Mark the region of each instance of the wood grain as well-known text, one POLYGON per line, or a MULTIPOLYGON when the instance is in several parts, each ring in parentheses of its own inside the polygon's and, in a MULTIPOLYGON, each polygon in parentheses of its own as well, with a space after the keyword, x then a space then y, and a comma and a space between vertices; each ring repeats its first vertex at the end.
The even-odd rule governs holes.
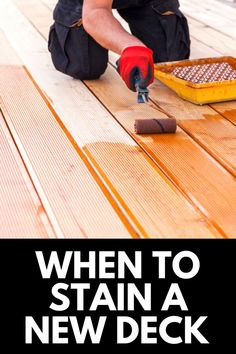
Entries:
POLYGON ((224 34, 207 25, 200 22, 193 18, 188 17, 189 26, 190 30, 191 38, 201 44, 197 46, 192 41, 192 47, 194 47, 194 52, 198 52, 197 57, 204 56, 202 57, 211 56, 217 56, 221 55, 230 56, 228 55, 236 56, 235 39, 231 38, 224 34), (206 45, 205 46, 205 52, 202 56, 202 44, 206 45), (212 55, 212 51, 215 51, 215 55, 212 55))
MULTIPOLYGON (((200 2, 197 0, 191 0, 191 3, 196 9, 201 7, 203 11, 204 11, 210 15, 213 16, 216 14, 224 17, 225 18, 232 20, 230 21, 235 21, 236 15, 236 8, 232 6, 231 7, 228 1, 228 3, 224 1, 224 2, 216 0, 205 0, 204 2, 200 2)), ((48 1, 52 3, 50 4, 55 4, 55 0, 45 0, 46 3, 48 1)), ((189 2, 182 0, 180 4, 184 3, 188 4, 189 2)))
MULTIPOLYGON (((122 125, 131 132, 133 133, 133 128, 134 118, 145 116, 151 117, 156 113, 155 109, 148 109, 141 106, 135 105, 135 95, 127 91, 122 85, 117 76, 112 69, 108 69, 108 71, 101 80, 92 82, 90 81, 86 83, 89 87, 103 103, 115 116, 122 125)), ((181 185, 187 195, 192 195, 192 200, 201 205, 202 211, 204 208, 199 202, 199 195, 202 202, 204 198, 203 206, 207 205, 208 203, 206 212, 209 216, 209 207, 211 211, 215 208, 215 219, 218 219, 221 213, 221 209, 217 210, 221 205, 222 201, 220 201, 217 187, 215 188, 213 200, 209 200, 205 198, 203 190, 210 188, 205 185, 212 186, 212 181, 210 177, 208 181, 206 181, 206 165, 208 169, 210 164, 212 168, 212 175, 219 175, 219 184, 224 175, 219 167, 217 167, 203 152, 201 155, 201 149, 197 149, 197 145, 195 144, 189 138, 189 143, 186 147, 187 151, 190 145, 193 151, 192 156, 199 155, 193 163, 201 162, 200 166, 193 168, 190 167, 191 172, 193 169, 195 172, 190 181, 193 185, 189 187, 189 181, 186 185, 186 181, 181 175, 182 181, 181 185), (197 188, 193 196, 189 191, 194 188, 197 188), (213 207, 216 201, 218 201, 217 208, 213 207), (202 171, 202 178, 201 175, 201 169, 202 171)), ((160 136, 154 141, 153 138, 146 138, 147 143, 143 146, 158 163, 162 165, 164 170, 166 171, 167 165, 162 163, 162 158, 156 156, 156 152, 153 153, 153 150, 157 152, 160 148, 161 141, 163 141, 163 145, 170 149, 170 145, 166 136, 160 136), (153 144, 149 143, 153 140, 153 144)), ((191 161, 192 163, 191 152, 188 160, 182 155, 186 155, 186 151, 182 149, 182 154, 177 157, 177 161, 182 161, 183 163, 181 171, 186 171, 184 176, 189 178, 188 171, 184 167, 184 163, 191 161)), ((177 145, 175 138, 173 145, 173 149, 168 157, 172 163, 172 170, 167 172, 173 176, 173 169, 175 168, 176 160, 173 156, 174 147, 177 145)), ((182 142, 188 140, 183 132, 181 132, 183 136, 182 142)), ((176 185, 180 185, 180 181, 174 177, 176 185)), ((229 189, 228 196, 227 198, 231 199, 231 189, 229 189)), ((227 200, 223 206, 229 208, 227 200)), ((166 152, 163 151, 162 156, 166 157, 166 152)), ((177 154, 180 153, 181 149, 177 149, 177 154)), ((159 116, 166 116, 159 112, 159 116)), ((228 176, 230 181, 232 182, 231 176, 228 176)), ((229 218, 229 224, 233 221, 229 218)), ((140 138, 138 140, 144 140, 140 138)))
MULTIPOLYGON (((0 197, 0 237, 13 237, 40 238, 55 237, 55 234, 52 228, 45 211, 23 162, 6 124, 3 116, 0 110, 0 197)), ((0 108, 2 108, 2 102, 0 98, 0 108)))
MULTIPOLYGON (((200 22, 215 29, 220 32, 230 37, 235 39, 236 37, 236 33, 235 20, 224 17, 222 19, 222 14, 213 13, 215 14, 213 15, 211 11, 206 10, 205 8, 200 5, 200 3, 196 4, 194 2, 186 0, 182 0, 181 3, 181 8, 185 14, 191 18, 195 18, 196 19, 200 22)), ((226 5, 225 10, 226 12, 228 8, 226 5)))
POLYGON ((235 125, 236 125, 236 101, 230 101, 232 102, 228 102, 212 104, 211 106, 215 111, 219 113, 235 125))

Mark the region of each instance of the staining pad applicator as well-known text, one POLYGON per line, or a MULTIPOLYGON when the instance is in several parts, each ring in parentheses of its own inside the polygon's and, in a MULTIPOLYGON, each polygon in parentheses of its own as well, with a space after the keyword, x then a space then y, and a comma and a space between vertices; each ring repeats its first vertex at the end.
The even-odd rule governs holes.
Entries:
POLYGON ((139 119, 135 120, 134 129, 135 127, 135 133, 138 134, 172 134, 176 132, 177 126, 176 120, 171 118, 164 118, 160 119, 139 119))

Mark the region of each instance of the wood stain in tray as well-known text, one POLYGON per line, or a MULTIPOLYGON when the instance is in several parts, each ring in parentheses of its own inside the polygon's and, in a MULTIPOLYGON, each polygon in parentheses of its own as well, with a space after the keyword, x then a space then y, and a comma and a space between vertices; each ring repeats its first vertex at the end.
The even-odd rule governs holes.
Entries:
POLYGON ((220 102, 225 101, 236 100, 236 58, 230 57, 218 57, 216 58, 208 58, 193 60, 156 64, 155 67, 155 77, 172 89, 182 98, 196 104, 202 104, 220 102))

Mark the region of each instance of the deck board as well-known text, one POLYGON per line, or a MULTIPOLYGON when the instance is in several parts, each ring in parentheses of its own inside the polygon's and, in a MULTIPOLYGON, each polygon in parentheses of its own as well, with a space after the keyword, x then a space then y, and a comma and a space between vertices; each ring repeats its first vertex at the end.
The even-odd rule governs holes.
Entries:
POLYGON ((192 18, 188 17, 189 26, 191 35, 191 38, 195 40, 192 43, 192 47, 194 47, 194 56, 197 51, 197 57, 216 56, 222 55, 226 56, 231 55, 236 56, 235 39, 232 38, 216 30, 215 29, 196 20, 196 18, 192 18), (205 51, 202 56, 202 48, 203 44, 205 51), (196 41, 200 44, 197 46, 195 45, 196 41), (216 53, 212 55, 212 50, 216 53))
MULTIPOLYGON (((41 238, 56 237, 48 219, 47 215, 39 198, 21 157, 6 124, 4 117, 0 111, 0 189, 0 237, 9 237, 41 238)), ((1 99, 0 101, 0 108, 1 106, 1 99)))
MULTIPOLYGON (((200 6, 202 10, 203 11, 214 17, 215 14, 220 15, 222 18, 222 15, 226 18, 232 21, 236 20, 235 19, 236 13, 236 8, 229 3, 229 0, 224 1, 214 0, 206 0, 200 4, 198 0, 191 0, 191 5, 195 6, 197 10, 200 6)), ((181 0, 181 4, 186 4, 187 6, 189 2, 186 1, 186 0, 181 0)), ((51 3, 51 4, 55 4, 55 0, 53 1, 51 0, 51 3)), ((48 1, 50 2, 50 0, 46 0, 45 0, 45 4, 48 1)))
MULTIPOLYGON (((211 11, 207 11, 204 7, 200 5, 200 3, 197 4, 191 1, 192 2, 185 0, 181 0, 181 8, 185 14, 191 18, 191 17, 196 19, 200 22, 215 29, 220 32, 232 38, 236 38, 236 33, 235 20, 224 17, 224 21, 222 21, 222 14, 214 13, 214 16, 211 11)), ((226 6, 225 9, 227 8, 226 6)))
MULTIPOLYGON (((173 136, 168 135, 150 136, 138 136, 134 134, 133 126, 135 118, 145 116, 164 116, 162 112, 158 112, 158 108, 153 104, 147 107, 135 105, 133 94, 125 90, 116 72, 111 67, 100 81, 90 81, 86 83, 89 87, 106 107, 113 113, 116 118, 132 135, 136 140, 172 180, 193 203, 200 208, 203 213, 229 236, 233 234, 236 226, 235 222, 236 194, 236 185, 235 178, 231 174, 224 170, 220 164, 215 161, 179 127, 177 134, 173 136)), ((166 112, 170 112, 171 99, 167 101, 166 107, 163 103, 165 98, 170 96, 162 94, 164 87, 159 90, 159 98, 162 102, 161 106, 166 108, 166 112)), ((190 123, 194 126, 195 121, 190 118, 190 123)), ((213 121, 210 121, 213 130, 213 121)), ((183 109, 180 107, 178 113, 183 109)), ((232 138, 232 148, 234 141, 232 138)), ((229 147, 228 153, 231 152, 229 147)))
POLYGON ((236 101, 230 101, 232 102, 228 102, 212 104, 211 106, 215 111, 219 113, 235 125, 236 125, 236 101))

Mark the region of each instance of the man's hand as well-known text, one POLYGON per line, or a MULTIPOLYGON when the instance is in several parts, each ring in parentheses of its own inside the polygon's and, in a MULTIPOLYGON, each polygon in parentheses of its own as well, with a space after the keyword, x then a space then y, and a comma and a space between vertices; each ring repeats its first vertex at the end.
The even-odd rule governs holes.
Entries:
POLYGON ((129 89, 135 92, 135 87, 136 79, 138 79, 140 88, 145 88, 153 82, 154 78, 153 51, 148 48, 140 46, 132 46, 125 49, 122 53, 119 61, 118 62, 118 71, 129 89))

